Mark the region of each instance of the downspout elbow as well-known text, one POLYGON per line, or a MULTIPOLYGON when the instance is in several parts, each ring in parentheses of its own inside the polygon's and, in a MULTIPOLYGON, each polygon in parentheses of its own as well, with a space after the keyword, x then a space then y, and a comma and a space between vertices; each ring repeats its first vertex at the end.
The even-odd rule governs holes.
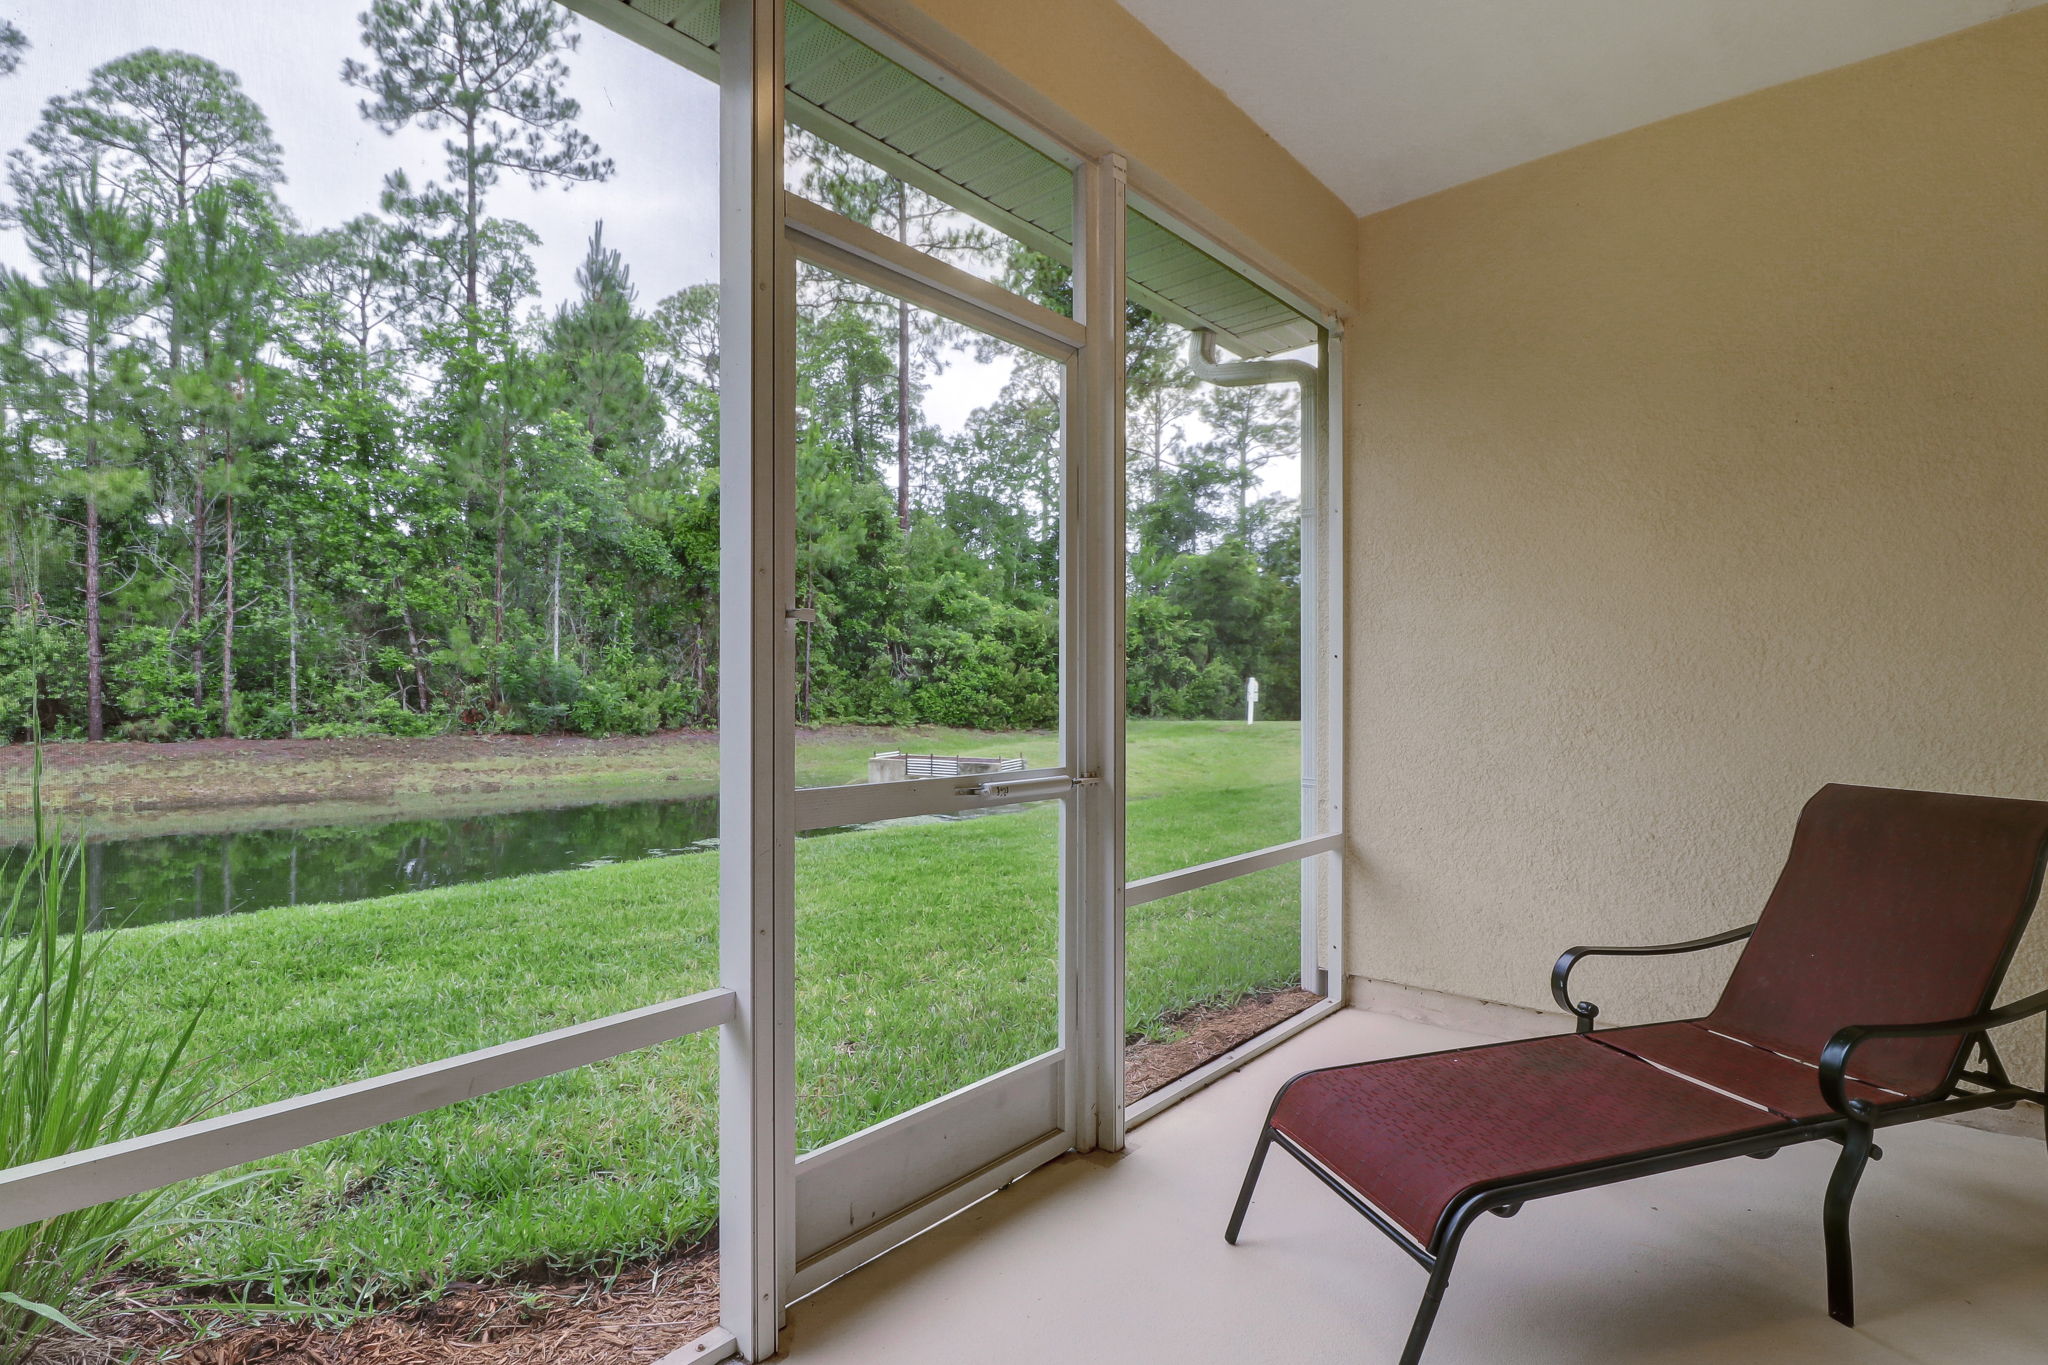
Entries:
POLYGON ((1322 438, 1323 375, 1319 366, 1305 361, 1270 359, 1230 362, 1220 360, 1213 331, 1199 330, 1191 334, 1188 362, 1191 373, 1198 379, 1221 387, 1231 387, 1289 383, 1300 385, 1300 415, 1303 459, 1308 467, 1316 468, 1320 459, 1322 438))
POLYGON ((1321 379, 1317 366, 1304 361, 1271 359, 1225 362, 1219 357, 1214 332, 1199 330, 1191 334, 1188 359, 1190 371, 1200 380, 1223 387, 1294 383, 1302 385, 1305 392, 1311 392, 1321 379))

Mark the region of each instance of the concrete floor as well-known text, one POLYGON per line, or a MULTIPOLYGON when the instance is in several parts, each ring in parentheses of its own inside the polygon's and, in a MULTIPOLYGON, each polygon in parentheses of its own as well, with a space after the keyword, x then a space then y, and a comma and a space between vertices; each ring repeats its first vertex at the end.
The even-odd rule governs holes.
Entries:
MULTIPOLYGON (((1471 1044, 1475 1036, 1352 1009, 1340 1013, 1136 1130, 1122 1156, 1066 1157, 791 1308, 786 1357, 797 1365, 1042 1365, 1046 1362, 1394 1362, 1423 1284, 1423 1272, 1283 1154, 1274 1154, 1236 1249, 1219 1235, 1271 1092, 1289 1075, 1314 1066, 1471 1044)), ((1818 1208, 1834 1145, 1800 1146, 1766 1161, 1740 1159, 1533 1204, 1511 1221, 1484 1219, 1468 1237, 1429 1351, 1427 1365, 1602 1365, 1609 1362, 1838 1365, 2041 1365, 2048 1360, 2048 1150, 2038 1141, 1925 1122, 1884 1135, 1885 1158, 1866 1175, 1855 1214, 1861 1325, 1847 1330, 1826 1317, 1818 1208)))

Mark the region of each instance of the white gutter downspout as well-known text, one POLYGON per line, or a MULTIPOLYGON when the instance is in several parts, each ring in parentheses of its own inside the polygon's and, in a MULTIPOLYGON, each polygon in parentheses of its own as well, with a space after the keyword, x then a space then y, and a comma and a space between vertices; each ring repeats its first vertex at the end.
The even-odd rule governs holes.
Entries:
POLYGON ((1294 382, 1309 386, 1321 378, 1318 367, 1306 361, 1269 359, 1246 361, 1224 362, 1219 358, 1214 331, 1199 330, 1192 333, 1188 362, 1195 375, 1206 382, 1227 387, 1294 382))
MULTIPOLYGON (((1298 384, 1302 459, 1301 506, 1304 529, 1315 528, 1316 543, 1320 543, 1331 509, 1325 508, 1324 411, 1327 380, 1321 367, 1304 361, 1269 359, 1229 362, 1219 359, 1214 332, 1199 330, 1191 335, 1187 364, 1197 379, 1222 387, 1298 384)), ((1314 680, 1325 678, 1323 641, 1338 629, 1327 595, 1321 552, 1310 553, 1305 545, 1301 568, 1302 603, 1305 611, 1302 664, 1304 773, 1302 779, 1301 828, 1304 833, 1320 833, 1326 824, 1321 779, 1330 768, 1319 718, 1323 709, 1340 705, 1340 698, 1314 680)), ((1303 865, 1301 981, 1305 989, 1336 999, 1342 992, 1331 988, 1343 978, 1320 959, 1319 945, 1332 940, 1328 915, 1330 879, 1319 858, 1303 865)))
POLYGON ((1202 330, 1192 333, 1187 361, 1192 374, 1202 381, 1222 387, 1237 387, 1292 383, 1300 386, 1299 409, 1303 470, 1321 470, 1323 372, 1318 366, 1305 361, 1268 359, 1230 362, 1220 360, 1214 332, 1202 330))
POLYGON ((1321 475, 1323 467, 1323 425, 1320 421, 1324 371, 1305 360, 1224 360, 1217 353, 1217 333, 1195 331, 1188 339, 1188 369, 1196 379, 1223 389, 1244 389, 1253 385, 1300 385, 1300 465, 1303 469, 1303 495, 1309 498, 1309 470, 1321 475))

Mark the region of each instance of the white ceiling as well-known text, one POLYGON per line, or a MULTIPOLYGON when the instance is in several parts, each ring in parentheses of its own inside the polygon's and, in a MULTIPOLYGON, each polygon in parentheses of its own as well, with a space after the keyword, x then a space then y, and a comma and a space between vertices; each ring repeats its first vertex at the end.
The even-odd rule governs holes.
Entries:
POLYGON ((1557 151, 1768 86, 1910 45, 2048 0, 1256 0, 1121 0, 1125 7, 1213 82, 1360 214, 1369 213, 1557 151))

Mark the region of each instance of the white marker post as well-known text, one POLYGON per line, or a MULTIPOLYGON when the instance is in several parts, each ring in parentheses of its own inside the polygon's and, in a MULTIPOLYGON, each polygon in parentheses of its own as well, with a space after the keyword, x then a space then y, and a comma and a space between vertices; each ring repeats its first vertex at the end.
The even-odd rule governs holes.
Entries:
POLYGON ((1256 707, 1259 691, 1259 685, 1255 677, 1248 677, 1246 685, 1246 724, 1251 725, 1255 722, 1256 707))

